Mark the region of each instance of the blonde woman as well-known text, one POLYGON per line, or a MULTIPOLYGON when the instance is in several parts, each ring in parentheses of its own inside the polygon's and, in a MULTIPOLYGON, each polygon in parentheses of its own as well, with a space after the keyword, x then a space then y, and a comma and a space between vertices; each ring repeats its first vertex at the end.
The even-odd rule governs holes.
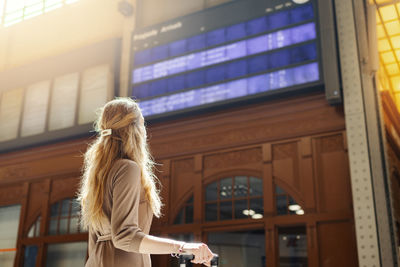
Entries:
POLYGON ((151 267, 150 254, 191 254, 195 256, 194 263, 201 263, 209 266, 213 255, 207 245, 200 243, 187 243, 149 235, 153 215, 159 218, 162 204, 155 184, 156 178, 153 172, 153 162, 147 146, 147 137, 143 117, 139 107, 136 102, 129 98, 119 98, 109 102, 103 107, 95 126, 100 135, 88 149, 85 155, 82 181, 79 193, 82 209, 82 224, 89 229, 89 257, 85 267, 128 267, 151 267))

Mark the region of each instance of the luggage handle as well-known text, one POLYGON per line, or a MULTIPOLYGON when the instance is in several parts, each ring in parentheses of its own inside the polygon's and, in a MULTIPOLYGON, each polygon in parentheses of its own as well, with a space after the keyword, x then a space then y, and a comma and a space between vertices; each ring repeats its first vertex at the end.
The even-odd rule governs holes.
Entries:
MULTIPOLYGON (((179 266, 182 267, 186 267, 187 262, 188 262, 194 259, 194 255, 190 254, 183 254, 179 256, 179 266)), ((212 260, 211 261, 211 267, 218 267, 218 263, 219 257, 217 254, 214 254, 214 256, 212 260)))

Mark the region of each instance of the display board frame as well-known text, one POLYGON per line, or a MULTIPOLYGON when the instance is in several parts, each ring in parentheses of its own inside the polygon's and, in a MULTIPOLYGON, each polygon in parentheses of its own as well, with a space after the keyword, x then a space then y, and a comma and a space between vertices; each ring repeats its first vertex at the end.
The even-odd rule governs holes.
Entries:
MULTIPOLYGON (((129 96, 133 97, 133 71, 135 56, 135 52, 142 48, 146 49, 193 36, 202 32, 207 32, 253 18, 256 18, 270 13, 277 10, 283 10, 297 5, 291 1, 283 0, 266 1, 256 0, 238 0, 230 2, 199 12, 170 20, 162 23, 136 30, 132 34, 132 49, 130 67, 130 75, 129 79, 130 83, 129 96), (232 16, 220 16, 228 11, 226 10, 236 10, 239 18, 232 19, 232 16), (197 32, 192 31, 197 27, 197 32), (204 22, 204 25, 198 22, 204 22), (247 9, 243 8, 247 5, 247 9), (207 18, 206 22, 203 18, 207 18)), ((318 62, 319 72, 319 80, 315 82, 299 85, 267 91, 260 94, 243 96, 239 98, 229 99, 217 102, 167 112, 153 115, 146 116, 147 121, 155 121, 195 114, 212 110, 221 110, 229 107, 264 101, 281 97, 289 97, 306 92, 319 91, 325 90, 328 101, 332 104, 341 103, 340 85, 336 61, 326 65, 324 58, 328 58, 332 61, 332 55, 336 56, 336 51, 331 51, 328 57, 326 50, 328 46, 332 50, 332 40, 334 41, 333 46, 335 46, 335 35, 333 21, 329 25, 329 18, 333 18, 333 14, 324 14, 331 13, 332 9, 327 9, 321 7, 320 0, 310 0, 314 7, 314 17, 317 39, 315 42, 318 50, 316 62, 318 62), (326 86, 326 80, 330 80, 329 84, 334 86, 326 86), (322 34, 320 28, 322 27, 326 32, 322 34), (329 88, 333 88, 334 92, 330 92, 329 88), (321 15, 326 19, 320 19, 321 15), (336 72, 331 70, 336 68, 336 72)), ((294 25, 290 25, 285 28, 290 28, 294 25)), ((142 99, 138 99, 140 104, 142 99)), ((183 92, 188 89, 182 89, 183 92)))

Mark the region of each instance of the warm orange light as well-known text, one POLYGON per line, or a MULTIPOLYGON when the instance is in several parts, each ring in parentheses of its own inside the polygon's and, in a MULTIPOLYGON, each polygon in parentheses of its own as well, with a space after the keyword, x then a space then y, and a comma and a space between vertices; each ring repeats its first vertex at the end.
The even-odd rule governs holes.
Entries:
POLYGON ((400 21, 398 20, 394 20, 396 21, 393 21, 385 23, 385 27, 389 35, 393 35, 400 34, 400 21))
POLYGON ((399 76, 395 76, 391 78, 391 82, 394 90, 396 92, 400 92, 400 74, 399 76))
POLYGON ((382 18, 384 22, 397 19, 398 17, 396 9, 394 5, 388 5, 380 8, 379 9, 382 16, 382 18))
POLYGON ((385 37, 385 35, 384 26, 380 24, 381 25, 377 25, 377 35, 378 39, 381 39, 385 37))
POLYGON ((392 45, 394 49, 400 49, 400 36, 394 36, 396 37, 392 37, 391 40, 392 45))
POLYGON ((387 39, 383 39, 378 41, 378 50, 379 52, 383 52, 391 50, 391 48, 388 40, 387 39))
POLYGON ((382 59, 385 64, 394 63, 396 61, 394 53, 391 51, 383 53, 382 54, 382 59))
POLYGON ((387 68, 388 75, 392 76, 395 75, 400 74, 400 71, 397 63, 392 63, 394 64, 390 64, 386 65, 386 70, 387 68))

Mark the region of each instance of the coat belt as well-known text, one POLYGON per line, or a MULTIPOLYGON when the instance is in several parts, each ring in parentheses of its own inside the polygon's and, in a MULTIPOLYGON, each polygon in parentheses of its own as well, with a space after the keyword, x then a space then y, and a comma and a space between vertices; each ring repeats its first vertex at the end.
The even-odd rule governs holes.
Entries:
POLYGON ((97 237, 97 241, 96 242, 108 241, 111 240, 111 234, 104 234, 106 235, 102 235, 97 237))

